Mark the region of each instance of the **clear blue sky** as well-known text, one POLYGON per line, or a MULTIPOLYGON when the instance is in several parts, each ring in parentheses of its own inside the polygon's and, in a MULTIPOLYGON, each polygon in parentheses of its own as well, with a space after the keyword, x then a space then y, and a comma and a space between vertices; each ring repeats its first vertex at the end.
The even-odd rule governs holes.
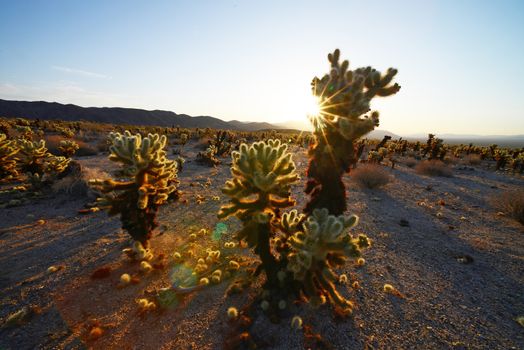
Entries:
POLYGON ((167 110, 194 115, 211 115, 226 120, 262 121, 275 122, 305 118, 311 77, 328 72, 327 53, 338 47, 354 67, 371 65, 380 70, 394 67, 399 69, 397 80, 403 87, 396 96, 376 101, 372 107, 381 111, 381 128, 400 134, 423 133, 524 134, 524 1, 244 1, 72 1, 8 1, 0 0, 0 99, 43 100, 91 106, 117 106, 167 110))

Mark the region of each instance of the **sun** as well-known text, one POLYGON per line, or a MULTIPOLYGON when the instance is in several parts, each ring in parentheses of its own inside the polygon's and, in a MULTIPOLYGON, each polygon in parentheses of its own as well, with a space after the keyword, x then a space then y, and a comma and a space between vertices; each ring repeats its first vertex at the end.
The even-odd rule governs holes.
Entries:
POLYGON ((321 111, 320 105, 320 101, 317 96, 311 95, 307 98, 305 102, 305 106, 306 116, 309 117, 317 117, 320 115, 321 111))

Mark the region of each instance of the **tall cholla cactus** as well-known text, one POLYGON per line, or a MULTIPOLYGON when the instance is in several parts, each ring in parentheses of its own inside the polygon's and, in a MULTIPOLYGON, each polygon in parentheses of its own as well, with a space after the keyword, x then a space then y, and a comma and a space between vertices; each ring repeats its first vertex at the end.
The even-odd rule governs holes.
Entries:
POLYGON ((248 244, 259 255, 262 261, 262 268, 266 273, 268 285, 274 285, 277 281, 278 263, 270 248, 270 239, 276 229, 271 225, 279 220, 279 210, 291 206, 295 203, 290 197, 290 185, 298 180, 298 176, 295 170, 295 164, 291 158, 291 154, 287 152, 287 145, 283 144, 278 140, 270 140, 257 142, 249 146, 245 144, 241 145, 239 151, 232 152, 233 162, 231 172, 234 178, 227 182, 222 192, 230 197, 230 203, 222 206, 218 214, 219 219, 234 215, 242 221, 243 226, 237 235, 238 240, 246 240, 248 244))
POLYGON ((0 181, 7 181, 17 177, 18 176, 18 172, 16 168, 17 163, 15 157, 19 150, 16 146, 15 141, 7 139, 6 135, 0 132, 0 181))
POLYGON ((356 258, 360 256, 361 249, 366 248, 371 244, 369 240, 364 234, 354 238, 346 231, 357 224, 359 218, 354 215, 348 217, 342 216, 337 217, 329 214, 327 209, 315 209, 303 224, 303 232, 296 232, 288 241, 291 247, 291 251, 288 255, 289 262, 286 268, 293 273, 295 280, 300 281, 303 294, 314 304, 319 305, 327 299, 336 307, 344 313, 350 313, 353 308, 353 304, 340 295, 335 285, 339 280, 339 276, 332 269, 341 266, 346 262, 347 257, 356 258))
POLYGON ((313 94, 318 98, 320 106, 320 114, 312 117, 316 142, 309 149, 310 161, 307 174, 309 179, 305 190, 311 197, 304 211, 310 213, 316 208, 327 208, 332 215, 342 215, 346 208, 345 188, 341 179, 342 175, 349 170, 350 165, 357 161, 354 142, 375 128, 379 123, 379 114, 375 111, 365 116, 370 110, 370 101, 376 96, 387 96, 395 94, 401 87, 397 84, 390 84, 398 70, 390 68, 384 75, 370 67, 349 70, 349 61, 339 62, 341 52, 337 49, 327 57, 331 65, 331 72, 320 79, 315 77, 312 82, 313 94))
POLYGON ((101 207, 105 207, 111 215, 120 214, 123 228, 131 235, 134 240, 140 242, 146 249, 152 232, 158 225, 156 221, 158 206, 166 202, 170 194, 176 191, 177 177, 177 168, 175 162, 167 159, 165 148, 167 141, 166 135, 150 134, 142 139, 140 134, 133 135, 127 130, 123 135, 119 133, 112 133, 108 136, 111 142, 109 159, 122 164, 123 168, 122 173, 129 175, 129 180, 119 181, 110 179, 102 180, 98 179, 90 180, 91 184, 103 193, 103 197, 98 200, 101 207))

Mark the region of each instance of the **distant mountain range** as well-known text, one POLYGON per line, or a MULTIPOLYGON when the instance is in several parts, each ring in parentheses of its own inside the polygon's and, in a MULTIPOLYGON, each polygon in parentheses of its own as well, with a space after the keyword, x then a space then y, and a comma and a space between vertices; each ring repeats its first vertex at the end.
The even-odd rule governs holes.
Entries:
POLYGON ((113 107, 83 107, 71 104, 63 104, 52 102, 37 101, 37 102, 16 101, 0 100, 0 116, 5 117, 20 117, 30 119, 76 121, 82 120, 103 123, 107 123, 169 127, 176 126, 191 128, 199 127, 200 128, 227 129, 245 131, 250 131, 266 129, 275 129, 275 126, 264 122, 249 122, 231 121, 227 122, 220 119, 208 116, 197 116, 193 117, 185 114, 177 114, 171 111, 155 110, 149 111, 141 109, 113 107))
MULTIPOLYGON (((436 134, 436 137, 443 139, 446 144, 467 144, 471 143, 475 145, 485 146, 493 144, 503 147, 510 147, 517 148, 524 147, 524 135, 486 135, 464 134, 454 134, 447 133, 443 134, 436 134)), ((405 137, 405 139, 412 141, 423 141, 427 140, 427 134, 413 134, 405 137)))
MULTIPOLYGON (((71 104, 64 104, 40 101, 33 102, 4 100, 0 99, 0 117, 19 117, 31 119, 77 121, 81 120, 104 123, 156 126, 163 126, 167 127, 178 126, 188 128, 206 128, 248 131, 279 129, 287 129, 311 131, 311 126, 307 120, 301 121, 291 121, 273 124, 262 122, 225 121, 211 116, 191 116, 184 114, 177 114, 171 111, 155 110, 150 111, 141 109, 113 107, 83 107, 71 104)), ((480 135, 437 134, 437 137, 442 138, 447 143, 473 143, 477 145, 487 145, 495 143, 500 146, 513 147, 524 147, 524 135, 490 135, 486 136, 480 135)), ((373 139, 382 139, 386 134, 395 139, 401 138, 400 136, 386 130, 377 129, 371 132, 366 138, 373 139)), ((415 134, 404 137, 408 140, 418 140, 422 141, 427 139, 427 134, 415 134)))

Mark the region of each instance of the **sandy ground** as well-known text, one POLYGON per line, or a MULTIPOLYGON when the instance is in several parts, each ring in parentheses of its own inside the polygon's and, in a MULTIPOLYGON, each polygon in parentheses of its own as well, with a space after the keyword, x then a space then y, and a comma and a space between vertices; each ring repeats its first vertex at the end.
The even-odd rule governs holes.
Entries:
MULTIPOLYGON (((492 195, 524 186, 524 179, 479 168, 470 170, 455 166, 451 178, 421 176, 400 163, 391 173, 392 181, 380 190, 361 190, 347 177, 349 212, 360 216, 360 223, 354 233, 363 232, 373 239, 373 247, 365 252, 366 263, 361 269, 349 264, 343 271, 363 287, 356 291, 347 286, 340 287, 343 293, 356 301, 357 307, 353 315, 345 319, 337 318, 329 307, 313 308, 308 305, 293 306, 280 323, 273 323, 266 317, 258 316, 251 327, 253 338, 259 340, 258 348, 291 349, 330 347, 341 349, 524 349, 524 329, 514 319, 524 315, 524 226, 509 218, 498 215, 488 200, 492 195), (312 343, 304 332, 290 329, 290 320, 293 315, 301 315, 308 329, 322 337, 322 345, 312 343), (385 282, 393 285, 402 295, 396 296, 382 292, 385 282), (400 226, 401 219, 408 220, 409 226, 400 226)), ((180 298, 172 308, 161 312, 139 313, 136 300, 171 284, 173 271, 172 265, 143 277, 138 271, 139 267, 124 256, 121 250, 129 245, 130 239, 120 228, 119 218, 109 218, 103 212, 79 216, 77 212, 89 199, 84 196, 64 193, 37 200, 28 205, 0 210, 0 320, 25 306, 32 306, 35 312, 21 326, 0 328, 0 349, 221 349, 232 333, 233 326, 226 316, 227 307, 235 306, 240 310, 257 296, 255 287, 238 295, 226 296, 227 283, 211 286, 180 298), (142 276, 139 284, 118 289, 119 277, 123 272, 142 276), (91 279, 92 273, 102 267, 110 267, 108 278, 91 279), (89 338, 88 332, 94 325, 104 330, 98 339, 89 338), (45 271, 52 265, 61 267, 59 271, 50 274, 45 271)), ((184 249, 189 234, 203 228, 213 231, 217 224, 216 213, 224 199, 219 190, 229 176, 229 158, 216 169, 196 164, 195 159, 196 150, 189 147, 183 154, 188 160, 179 176, 187 205, 180 202, 164 206, 159 216, 161 234, 151 240, 155 253, 171 254, 175 249, 184 249), (206 197, 202 204, 196 204, 196 194, 206 197), (211 200, 213 196, 222 196, 220 201, 211 200)), ((112 166, 104 155, 78 159, 83 167, 110 171, 112 166)), ((303 179, 306 163, 305 150, 295 148, 295 160, 303 179)), ((231 238, 238 225, 236 219, 228 219, 221 242, 231 238)), ((298 203, 303 205, 305 200, 300 183, 293 190, 298 203)))

